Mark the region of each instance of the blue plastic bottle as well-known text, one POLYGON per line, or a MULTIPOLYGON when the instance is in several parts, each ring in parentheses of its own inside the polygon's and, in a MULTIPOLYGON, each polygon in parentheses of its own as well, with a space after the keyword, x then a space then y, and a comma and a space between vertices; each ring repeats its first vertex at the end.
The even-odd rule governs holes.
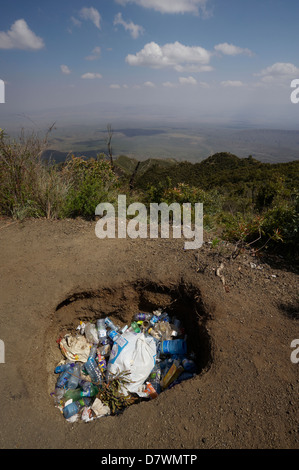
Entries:
POLYGON ((155 315, 154 314, 150 320, 150 324, 153 326, 159 321, 159 317, 155 315))
POLYGON ((67 369, 70 364, 70 363, 66 364, 63 364, 59 366, 56 367, 54 371, 55 374, 59 374, 67 370, 67 369))
POLYGON ((108 337, 114 342, 118 339, 120 335, 119 334, 116 330, 112 330, 108 333, 108 337))
POLYGON ((71 364, 66 364, 66 368, 65 369, 60 375, 58 378, 56 385, 56 388, 62 388, 66 386, 70 377, 71 377, 72 370, 74 369, 75 365, 74 363, 69 363, 71 364))
POLYGON ((83 407, 87 406, 91 403, 91 399, 87 397, 83 397, 83 398, 75 402, 73 402, 69 404, 63 408, 63 414, 66 420, 77 414, 83 407))
POLYGON ((185 340, 183 339, 173 339, 175 340, 162 341, 161 346, 161 354, 180 355, 186 355, 187 351, 187 344, 185 340))
POLYGON ((196 372, 197 367, 194 361, 186 358, 182 360, 182 365, 187 372, 194 373, 196 372))

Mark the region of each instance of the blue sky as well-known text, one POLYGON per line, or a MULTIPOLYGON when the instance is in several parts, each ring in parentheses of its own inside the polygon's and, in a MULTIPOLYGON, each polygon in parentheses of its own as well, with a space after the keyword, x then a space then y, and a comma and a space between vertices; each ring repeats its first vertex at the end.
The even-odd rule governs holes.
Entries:
POLYGON ((0 127, 5 127, 5 119, 13 115, 82 105, 108 103, 121 110, 128 106, 143 110, 157 108, 157 113, 172 109, 184 118, 236 119, 259 123, 298 124, 299 106, 290 102, 291 81, 299 77, 298 32, 299 2, 295 0, 143 0, 70 0, 43 2, 32 0, 12 0, 1 5, 0 28, 0 78, 5 81, 6 103, 0 105, 0 127))

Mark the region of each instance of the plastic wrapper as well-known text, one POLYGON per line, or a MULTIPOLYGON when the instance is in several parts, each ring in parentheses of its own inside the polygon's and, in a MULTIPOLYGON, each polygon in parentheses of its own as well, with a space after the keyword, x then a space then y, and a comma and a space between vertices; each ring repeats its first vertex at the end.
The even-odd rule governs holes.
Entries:
POLYGON ((74 337, 70 335, 65 335, 63 339, 59 343, 60 348, 64 356, 71 361, 77 362, 86 362, 89 356, 90 350, 90 345, 87 340, 84 336, 78 336, 74 337))

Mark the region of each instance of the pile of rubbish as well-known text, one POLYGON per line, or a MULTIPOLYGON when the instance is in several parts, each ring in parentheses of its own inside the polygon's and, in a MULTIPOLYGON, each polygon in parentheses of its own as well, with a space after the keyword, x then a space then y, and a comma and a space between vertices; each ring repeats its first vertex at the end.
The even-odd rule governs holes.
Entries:
POLYGON ((54 373, 58 375, 53 395, 55 403, 67 421, 74 422, 80 419, 86 422, 108 415, 115 415, 123 411, 127 407, 142 400, 150 400, 156 398, 159 394, 181 382, 192 378, 197 372, 194 353, 187 353, 187 337, 180 321, 175 317, 171 317, 161 309, 148 313, 137 313, 130 326, 119 327, 109 317, 97 319, 95 323, 80 323, 76 330, 75 335, 67 334, 57 341, 64 357, 56 367, 54 373))

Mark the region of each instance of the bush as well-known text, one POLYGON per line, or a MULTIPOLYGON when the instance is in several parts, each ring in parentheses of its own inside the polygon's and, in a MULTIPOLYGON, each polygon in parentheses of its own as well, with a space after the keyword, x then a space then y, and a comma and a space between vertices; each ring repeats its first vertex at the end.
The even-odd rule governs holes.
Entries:
POLYGON ((67 184, 63 179, 61 174, 56 170, 54 166, 42 159, 43 151, 46 149, 48 133, 44 138, 40 138, 37 134, 33 133, 26 137, 23 131, 18 140, 14 140, 7 136, 4 131, 0 128, 0 214, 12 216, 16 218, 33 217, 54 217, 61 213, 64 202, 64 198, 68 189, 67 184))
POLYGON ((65 216, 75 217, 80 216, 87 218, 93 218, 98 204, 102 202, 114 202, 116 199, 115 191, 118 186, 118 180, 111 167, 110 163, 101 159, 92 159, 86 160, 82 157, 73 157, 66 163, 62 171, 63 177, 70 183, 70 188, 66 197, 64 212, 65 216))

